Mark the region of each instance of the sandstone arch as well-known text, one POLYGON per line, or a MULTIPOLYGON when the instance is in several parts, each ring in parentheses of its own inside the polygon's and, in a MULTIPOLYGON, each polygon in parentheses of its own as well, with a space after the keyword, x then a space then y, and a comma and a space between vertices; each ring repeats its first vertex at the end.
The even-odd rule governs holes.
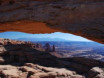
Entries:
POLYGON ((104 9, 103 11, 104 5, 104 0, 0 0, 0 32, 11 31, 19 31, 29 33, 50 33, 58 31, 62 32, 66 32, 82 36, 95 41, 102 43, 104 43, 104 9))

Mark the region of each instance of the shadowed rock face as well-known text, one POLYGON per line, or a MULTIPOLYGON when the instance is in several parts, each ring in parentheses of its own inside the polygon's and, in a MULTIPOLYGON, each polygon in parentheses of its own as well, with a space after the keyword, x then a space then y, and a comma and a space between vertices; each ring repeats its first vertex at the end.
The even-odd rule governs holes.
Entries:
POLYGON ((81 57, 65 58, 59 58, 52 55, 48 52, 44 51, 41 44, 40 45, 39 43, 37 47, 37 43, 26 42, 22 41, 13 40, 5 39, 0 39, 0 72, 0 77, 3 78, 104 78, 104 62, 99 61, 91 59, 81 57))
POLYGON ((12 0, 14 1, 8 0, 0 0, 0 32, 9 31, 18 31, 30 33, 50 33, 58 31, 71 33, 74 34, 82 36, 95 41, 102 43, 104 43, 104 25, 103 27, 104 21, 104 9, 103 11, 104 5, 104 0, 12 0))

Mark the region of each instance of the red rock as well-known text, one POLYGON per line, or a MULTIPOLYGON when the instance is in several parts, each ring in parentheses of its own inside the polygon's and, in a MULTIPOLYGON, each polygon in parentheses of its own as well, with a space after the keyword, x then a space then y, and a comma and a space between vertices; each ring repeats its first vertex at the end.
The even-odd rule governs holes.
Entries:
POLYGON ((104 43, 104 37, 103 32, 104 26, 103 28, 104 20, 104 10, 103 12, 104 5, 104 1, 102 0, 29 0, 31 1, 25 0, 16 0, 12 1, 8 0, 2 0, 0 3, 0 23, 0 32, 9 31, 18 31, 30 33, 45 33, 60 32, 66 32, 82 36, 95 41, 99 42, 104 43), (20 20, 22 21, 17 21, 20 20), (37 7, 38 6, 40 7, 37 7), (36 22, 37 21, 39 22, 36 22))

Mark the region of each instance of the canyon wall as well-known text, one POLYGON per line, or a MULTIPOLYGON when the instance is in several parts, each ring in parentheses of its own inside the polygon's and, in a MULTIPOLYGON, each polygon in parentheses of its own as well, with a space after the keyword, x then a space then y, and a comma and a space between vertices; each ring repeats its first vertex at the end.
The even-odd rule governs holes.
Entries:
POLYGON ((104 9, 103 11, 104 5, 104 0, 0 0, 0 32, 11 31, 18 31, 30 33, 45 33, 60 32, 64 32, 71 33, 73 34, 82 36, 95 41, 102 43, 104 43, 104 9))
POLYGON ((26 42, 22 41, 13 40, 5 39, 0 39, 0 77, 3 78, 104 78, 104 62, 99 61, 92 59, 85 58, 81 57, 65 58, 58 58, 50 54, 50 52, 43 51, 42 45, 40 44, 39 43, 37 47, 37 43, 26 42))

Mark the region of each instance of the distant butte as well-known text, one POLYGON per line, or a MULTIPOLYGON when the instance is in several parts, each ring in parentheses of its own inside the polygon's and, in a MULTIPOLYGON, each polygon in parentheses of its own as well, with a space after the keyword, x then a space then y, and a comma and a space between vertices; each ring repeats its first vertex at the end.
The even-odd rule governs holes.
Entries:
POLYGON ((3 78, 104 78, 104 62, 99 61, 92 59, 90 59, 82 57, 63 58, 59 58, 52 55, 48 52, 44 51, 41 44, 38 44, 38 47, 36 43, 27 42, 14 40, 4 39, 0 39, 0 71, 0 77, 3 78))

